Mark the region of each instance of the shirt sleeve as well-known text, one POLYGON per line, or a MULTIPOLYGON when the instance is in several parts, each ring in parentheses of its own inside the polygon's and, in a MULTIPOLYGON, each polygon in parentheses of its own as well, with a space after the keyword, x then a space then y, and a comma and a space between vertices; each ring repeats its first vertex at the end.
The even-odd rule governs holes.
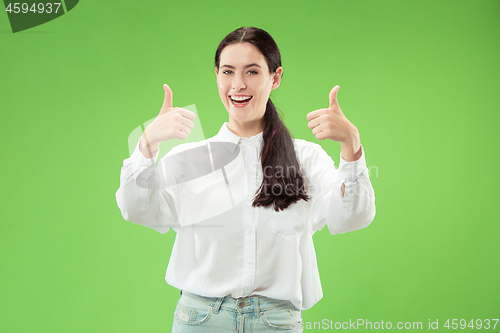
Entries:
MULTIPOLYGON (((173 191, 169 191, 167 187, 161 186, 161 175, 156 166, 159 150, 157 152, 155 156, 149 159, 142 154, 139 148, 140 140, 139 140, 132 155, 123 161, 120 177, 120 186, 115 195, 118 206, 125 220, 151 228, 163 234, 167 232, 171 226, 176 232, 178 224, 177 217, 174 204, 173 191)), ((164 157, 165 158, 173 154, 175 149, 171 149, 164 157)))
POLYGON ((310 225, 313 233, 327 225, 329 230, 332 235, 365 228, 372 222, 375 215, 375 202, 374 191, 369 178, 368 170, 366 166, 364 149, 361 145, 362 155, 357 161, 347 162, 341 156, 338 170, 335 167, 335 163, 319 144, 315 144, 310 157, 309 170, 309 176, 311 183, 311 202, 310 225), (343 197, 341 187, 345 183, 345 192, 343 197))

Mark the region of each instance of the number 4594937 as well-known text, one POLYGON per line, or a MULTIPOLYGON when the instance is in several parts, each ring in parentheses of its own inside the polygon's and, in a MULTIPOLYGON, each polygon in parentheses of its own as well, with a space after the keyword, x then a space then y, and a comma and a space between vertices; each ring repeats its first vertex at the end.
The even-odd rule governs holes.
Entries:
POLYGON ((20 13, 20 12, 24 13, 31 12, 40 14, 45 12, 46 13, 52 13, 53 10, 57 13, 62 3, 46 3, 44 6, 44 3, 33 3, 30 9, 28 3, 9 3, 7 7, 6 6, 6 11, 10 13, 20 13), (58 6, 53 9, 53 6, 58 6))
POLYGON ((451 319, 451 323, 450 324, 450 319, 448 319, 443 326, 449 329, 456 329, 461 328, 459 329, 464 329, 468 327, 472 329, 477 328, 475 329, 480 329, 482 328, 487 329, 491 329, 489 328, 495 329, 499 319, 487 319, 481 320, 483 319, 476 319, 475 322, 473 318, 470 322, 468 322, 464 319, 451 319))

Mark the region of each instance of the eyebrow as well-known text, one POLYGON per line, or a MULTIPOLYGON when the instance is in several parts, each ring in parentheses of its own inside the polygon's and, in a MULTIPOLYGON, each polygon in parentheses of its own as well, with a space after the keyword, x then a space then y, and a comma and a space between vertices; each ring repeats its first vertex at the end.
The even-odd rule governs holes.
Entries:
MULTIPOLYGON (((243 67, 245 68, 252 67, 256 66, 262 68, 261 66, 256 63, 251 63, 253 64, 249 64, 245 66, 243 67)), ((223 67, 232 68, 230 69, 235 69, 235 67, 230 65, 225 64, 221 66, 221 68, 223 67)))

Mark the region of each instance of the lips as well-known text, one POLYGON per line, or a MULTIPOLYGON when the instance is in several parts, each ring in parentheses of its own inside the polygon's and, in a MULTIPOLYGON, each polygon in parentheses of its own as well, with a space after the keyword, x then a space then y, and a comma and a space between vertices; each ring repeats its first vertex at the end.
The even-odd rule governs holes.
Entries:
POLYGON ((253 96, 245 95, 233 95, 235 96, 230 96, 231 101, 234 106, 237 107, 243 107, 247 105, 253 98, 253 96))

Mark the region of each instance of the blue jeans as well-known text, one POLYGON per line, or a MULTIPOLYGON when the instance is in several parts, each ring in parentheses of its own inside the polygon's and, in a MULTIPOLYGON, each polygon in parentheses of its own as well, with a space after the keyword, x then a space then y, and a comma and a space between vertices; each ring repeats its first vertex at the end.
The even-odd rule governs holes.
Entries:
POLYGON ((228 296, 220 298, 214 297, 205 297, 182 291, 174 313, 172 333, 197 332, 215 332, 219 333, 232 332, 239 333, 284 331, 291 332, 302 332, 302 311, 297 309, 290 301, 279 300, 260 296, 254 296, 235 299, 228 296))

